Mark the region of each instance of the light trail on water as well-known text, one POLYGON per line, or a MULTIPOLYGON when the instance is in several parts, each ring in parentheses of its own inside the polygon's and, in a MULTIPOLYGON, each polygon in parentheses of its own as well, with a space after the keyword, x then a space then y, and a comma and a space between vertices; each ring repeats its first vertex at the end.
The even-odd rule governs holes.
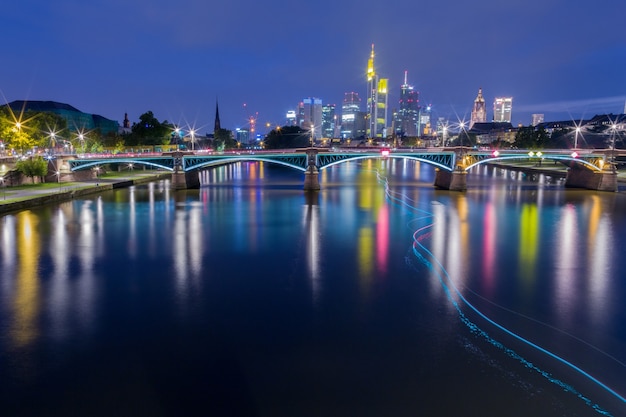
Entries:
MULTIPOLYGON (((448 299, 456 310, 462 322, 469 328, 471 332, 480 336, 489 343, 502 351, 508 356, 517 360, 526 367, 535 371, 552 383, 577 397, 596 412, 606 416, 614 416, 609 412, 601 407, 572 386, 553 376, 549 372, 542 369, 491 336, 463 312, 462 305, 468 308, 488 323, 517 340, 530 347, 565 365, 601 388, 616 398, 621 402, 626 404, 626 399, 614 390, 581 368, 552 352, 506 328, 488 317, 465 298, 457 287, 440 261, 422 242, 428 239, 432 233, 434 213, 416 207, 416 202, 401 193, 391 190, 387 179, 379 171, 375 171, 379 181, 384 185, 386 197, 394 204, 422 215, 413 219, 410 223, 416 223, 430 220, 430 223, 416 229, 413 234, 413 242, 411 250, 416 259, 423 264, 436 275, 448 299), (454 298, 455 294, 459 301, 454 298)), ((612 357, 594 346, 582 341, 596 350, 612 358, 612 357)), ((617 361, 621 366, 625 365, 621 362, 617 361)), ((518 313, 507 310, 515 314, 518 313)))

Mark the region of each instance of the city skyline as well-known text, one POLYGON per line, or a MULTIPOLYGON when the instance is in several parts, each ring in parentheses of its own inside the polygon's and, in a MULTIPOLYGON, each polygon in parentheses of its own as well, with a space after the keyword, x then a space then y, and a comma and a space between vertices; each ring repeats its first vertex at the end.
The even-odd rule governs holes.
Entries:
POLYGON ((530 125, 532 113, 545 114, 545 120, 581 119, 604 113, 622 113, 626 99, 626 47, 622 41, 619 17, 626 6, 616 0, 592 9, 580 1, 569 3, 533 1, 517 5, 485 1, 468 5, 435 4, 418 5, 403 0, 365 8, 351 2, 333 3, 326 1, 291 11, 274 1, 256 5, 237 0, 218 7, 196 1, 184 0, 175 5, 162 1, 112 2, 83 4, 65 0, 50 4, 41 0, 29 0, 4 6, 0 26, 7 43, 0 75, 2 100, 50 100, 69 104, 81 110, 121 122, 127 112, 132 123, 148 110, 161 120, 211 133, 218 101, 222 126, 233 130, 247 125, 250 116, 258 117, 257 126, 286 124, 285 114, 305 97, 318 97, 325 104, 341 105, 345 92, 357 92, 364 102, 367 97, 366 67, 372 43, 376 49, 376 71, 381 78, 389 79, 389 116, 397 108, 405 70, 423 105, 432 105, 433 121, 440 117, 469 121, 476 90, 482 87, 490 120, 495 97, 514 97, 512 124, 530 125), (343 16, 361 22, 401 9, 406 17, 414 16, 419 25, 384 25, 347 30, 343 16), (301 16, 320 23, 319 28, 308 30, 301 16))

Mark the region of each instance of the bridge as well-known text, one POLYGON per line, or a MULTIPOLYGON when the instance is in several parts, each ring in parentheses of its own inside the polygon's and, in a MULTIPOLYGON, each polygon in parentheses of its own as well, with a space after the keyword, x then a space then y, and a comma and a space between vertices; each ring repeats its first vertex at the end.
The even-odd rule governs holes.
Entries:
POLYGON ((318 176, 320 171, 345 162, 373 158, 398 158, 418 161, 435 166, 437 170, 434 185, 439 188, 462 191, 466 189, 466 175, 473 168, 479 165, 490 163, 534 160, 539 161, 557 161, 569 167, 566 186, 612 191, 617 191, 617 176, 614 163, 615 150, 579 150, 575 152, 566 150, 550 150, 538 151, 516 150, 489 151, 466 147, 444 148, 405 149, 393 150, 381 148, 330 150, 326 148, 312 148, 269 151, 249 151, 225 153, 176 152, 153 155, 98 156, 85 158, 69 158, 64 161, 71 172, 92 169, 109 164, 118 164, 118 166, 130 166, 141 165, 172 172, 172 184, 174 188, 196 188, 200 186, 197 171, 211 167, 242 161, 260 161, 286 166, 305 173, 304 189, 309 190, 316 190, 320 188, 318 176))

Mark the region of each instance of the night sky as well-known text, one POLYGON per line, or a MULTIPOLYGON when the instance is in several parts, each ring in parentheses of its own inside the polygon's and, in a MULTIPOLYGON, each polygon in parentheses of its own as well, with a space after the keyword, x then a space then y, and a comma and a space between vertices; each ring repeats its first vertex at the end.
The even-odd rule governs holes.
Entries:
POLYGON ((355 91, 366 101, 365 70, 372 43, 375 47, 377 73, 391 83, 390 108, 396 105, 405 69, 410 83, 419 91, 421 104, 432 104, 433 116, 468 120, 479 86, 482 90, 491 116, 495 96, 513 96, 513 123, 528 125, 532 113, 544 113, 546 121, 589 118, 598 113, 623 113, 626 97, 626 1, 534 0, 423 1, 407 0, 367 1, 343 0, 292 1, 118 0, 22 0, 3 3, 0 15, 2 54, 0 69, 1 100, 53 100, 121 122, 126 111, 132 123, 149 110, 160 120, 198 129, 201 133, 212 132, 217 99, 223 128, 245 127, 249 117, 258 114, 258 130, 265 131, 265 124, 284 125, 286 112, 305 97, 316 97, 340 107, 345 92, 355 91))

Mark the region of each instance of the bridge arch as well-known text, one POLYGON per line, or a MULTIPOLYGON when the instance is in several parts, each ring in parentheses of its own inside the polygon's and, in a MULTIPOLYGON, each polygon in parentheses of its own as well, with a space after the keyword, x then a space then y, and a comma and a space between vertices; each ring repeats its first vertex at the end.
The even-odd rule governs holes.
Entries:
POLYGON ((236 162, 261 161, 288 167, 303 172, 307 170, 301 166, 288 162, 275 159, 250 155, 250 156, 219 158, 217 159, 187 164, 185 165, 184 170, 187 171, 201 170, 203 168, 224 165, 236 162))
POLYGON ((539 157, 531 157, 528 155, 505 155, 503 156, 495 156, 473 162, 463 168, 464 171, 468 171, 472 168, 479 165, 501 161, 529 160, 528 159, 539 161, 544 160, 551 160, 561 162, 573 162, 581 165, 593 171, 602 171, 602 167, 583 159, 571 156, 572 155, 542 155, 539 157))
POLYGON ((344 159, 333 161, 319 166, 320 171, 321 170, 350 161, 366 159, 404 159, 416 161, 425 163, 448 171, 453 171, 450 167, 442 163, 417 156, 403 155, 396 155, 392 154, 386 155, 366 154, 368 155, 356 156, 351 156, 344 159))
POLYGON ((137 159, 100 159, 92 161, 88 160, 73 160, 69 161, 70 170, 71 172, 82 170, 93 167, 101 166, 109 164, 126 164, 130 166, 141 165, 150 166, 159 169, 163 169, 171 172, 174 171, 173 166, 165 165, 165 164, 147 160, 137 159))

